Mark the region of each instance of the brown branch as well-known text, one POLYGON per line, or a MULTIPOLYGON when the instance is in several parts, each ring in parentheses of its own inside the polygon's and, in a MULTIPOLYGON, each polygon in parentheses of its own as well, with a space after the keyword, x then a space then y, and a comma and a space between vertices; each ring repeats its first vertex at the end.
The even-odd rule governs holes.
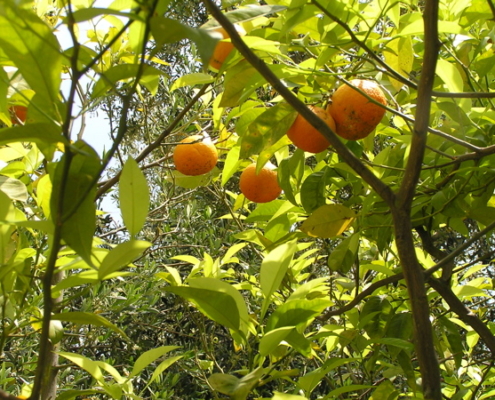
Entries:
POLYGON ((4 391, 0 389, 0 400, 21 400, 21 399, 4 391))
POLYGON ((208 10, 215 19, 219 22, 229 35, 233 44, 244 57, 284 99, 289 104, 304 118, 321 133, 325 136, 339 156, 359 175, 367 182, 387 204, 392 205, 395 200, 394 194, 390 187, 373 174, 374 173, 351 152, 334 132, 300 100, 283 84, 265 63, 265 62, 255 55, 240 37, 233 25, 223 14, 215 4, 213 0, 203 0, 208 10))
POLYGON ((397 250, 402 267, 409 295, 413 317, 414 336, 415 348, 421 372, 423 396, 427 400, 442 400, 440 371, 433 340, 432 326, 430 319, 430 312, 423 270, 417 258, 410 213, 412 203, 420 176, 427 138, 429 123, 431 98, 437 60, 440 44, 438 38, 438 0, 427 0, 423 11, 425 46, 422 71, 418 88, 416 120, 415 120, 410 153, 403 180, 397 195, 397 200, 392 209, 397 250))
POLYGON ((331 317, 336 315, 340 315, 350 310, 359 304, 363 300, 368 296, 370 296, 376 290, 380 288, 389 284, 395 283, 405 278, 404 277, 403 273, 399 273, 380 280, 374 283, 369 286, 364 290, 357 295, 354 299, 345 305, 336 309, 329 310, 325 312, 325 313, 316 318, 322 321, 326 321, 331 317))
MULTIPOLYGON (((437 263, 437 265, 427 271, 427 280, 430 285, 447 303, 452 311, 457 314, 462 321, 473 328, 493 354, 495 357, 495 337, 487 326, 470 310, 464 304, 453 292, 449 284, 450 278, 455 265, 455 257, 450 257, 443 251, 434 246, 430 234, 422 227, 417 227, 416 230, 420 237, 422 244, 424 250, 433 257, 439 260, 442 260, 443 264, 437 263), (442 279, 437 279, 432 276, 434 272, 438 270, 438 265, 442 265, 445 267, 442 273, 442 279)), ((463 251, 459 249, 461 246, 456 249, 456 255, 463 251)), ((484 235, 477 235, 477 240, 484 235)))

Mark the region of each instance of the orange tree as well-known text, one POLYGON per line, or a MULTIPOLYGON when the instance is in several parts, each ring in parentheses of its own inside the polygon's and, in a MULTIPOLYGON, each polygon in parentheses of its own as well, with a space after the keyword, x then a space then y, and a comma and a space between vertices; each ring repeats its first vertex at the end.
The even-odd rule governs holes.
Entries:
POLYGON ((107 398, 175 398, 170 388, 180 386, 181 375, 192 376, 177 398, 260 398, 481 399, 494 397, 493 247, 494 209, 492 73, 494 7, 492 1, 411 2, 302 0, 224 1, 221 9, 211 0, 191 3, 197 14, 209 12, 208 22, 179 16, 176 2, 167 0, 118 1, 103 9, 91 1, 5 1, 0 6, 0 122, 0 248, 2 384, 1 398, 68 399, 91 395, 107 398), (360 141, 342 139, 306 105, 328 108, 335 89, 343 84, 353 87, 354 78, 376 82, 385 93, 386 102, 367 99, 387 111, 372 133, 360 141), (181 175, 171 161, 175 142, 206 130, 219 151, 219 166, 200 176, 181 175), (256 205, 241 195, 237 184, 241 170, 255 161, 259 171, 269 161, 276 165, 282 195, 276 200, 256 205), (100 107, 110 115, 112 147, 100 156, 84 139, 84 115, 100 107), (327 138, 330 147, 314 155, 295 148, 286 134, 299 114, 327 138), (123 220, 115 231, 105 225, 98 201, 112 190, 123 220), (221 25, 235 47, 215 72, 206 69, 218 43, 217 26, 221 25), (154 313, 160 294, 175 318, 154 313), (27 107, 27 117, 12 119, 13 107, 27 107), (199 246, 203 251, 185 253, 182 246, 199 246), (149 325, 143 324, 142 315, 155 315, 149 325), (184 395, 191 384, 202 388, 184 395), (247 32, 241 38, 233 24, 247 32), (62 35, 71 42, 62 46, 62 35))

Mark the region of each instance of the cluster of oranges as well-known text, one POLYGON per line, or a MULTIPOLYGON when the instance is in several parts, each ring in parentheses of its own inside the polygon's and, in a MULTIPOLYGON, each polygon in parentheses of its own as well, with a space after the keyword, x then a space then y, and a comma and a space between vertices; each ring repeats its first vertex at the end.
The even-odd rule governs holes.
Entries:
MULTIPOLYGON (((375 81, 356 79, 351 81, 351 86, 345 84, 339 87, 333 95, 331 104, 325 110, 319 107, 310 107, 315 114, 328 124, 331 130, 341 137, 348 140, 357 140, 365 138, 374 130, 385 114, 385 108, 377 104, 387 105, 386 96, 375 81)), ((298 115, 292 126, 288 130, 287 134, 295 146, 307 152, 316 154, 328 148, 330 144, 328 140, 303 117, 298 115)))
MULTIPOLYGON (((379 105, 387 105, 386 96, 375 81, 355 79, 350 82, 351 85, 344 84, 337 89, 333 95, 331 104, 325 109, 310 105, 311 110, 329 126, 331 130, 341 137, 348 140, 357 140, 365 138, 374 130, 385 114, 385 108, 379 105)), ((205 174, 213 170, 218 160, 218 152, 211 140, 200 135, 193 135, 181 141, 174 150, 173 159, 177 170, 185 175, 195 176, 205 174)), ((270 162, 258 171, 256 163, 252 163, 242 172, 239 182, 240 190, 248 200, 258 203, 263 203, 271 201, 277 198, 282 190, 279 185, 276 171, 270 162)), ((307 152, 316 154, 326 150, 331 143, 302 116, 298 115, 286 134, 295 146, 307 152)), ((210 68, 218 70, 234 48, 231 42, 219 40, 209 63, 210 68)), ((228 35, 223 28, 218 28, 214 31, 224 39, 228 39, 228 35)), ((235 26, 240 35, 246 34, 241 27, 235 26)))

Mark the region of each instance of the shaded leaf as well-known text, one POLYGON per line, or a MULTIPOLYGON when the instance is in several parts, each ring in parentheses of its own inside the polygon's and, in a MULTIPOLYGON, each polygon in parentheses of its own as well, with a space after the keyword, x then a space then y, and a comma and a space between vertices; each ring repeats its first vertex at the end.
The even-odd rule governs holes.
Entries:
POLYGON ((73 153, 68 157, 66 153, 57 164, 54 173, 50 173, 53 189, 50 200, 51 217, 55 224, 62 222, 62 239, 90 265, 92 265, 91 252, 92 243, 96 225, 96 207, 94 201, 96 190, 96 182, 100 173, 101 163, 97 154, 92 148, 81 140, 70 146, 73 153), (67 176, 65 163, 70 163, 67 176), (62 221, 56 221, 60 212, 62 221), (63 187, 64 192, 60 193, 63 187))
POLYGON ((344 206, 335 204, 321 206, 313 212, 304 222, 299 229, 312 237, 327 238, 331 238, 341 235, 349 226, 353 221, 355 217, 355 213, 350 209, 344 206))

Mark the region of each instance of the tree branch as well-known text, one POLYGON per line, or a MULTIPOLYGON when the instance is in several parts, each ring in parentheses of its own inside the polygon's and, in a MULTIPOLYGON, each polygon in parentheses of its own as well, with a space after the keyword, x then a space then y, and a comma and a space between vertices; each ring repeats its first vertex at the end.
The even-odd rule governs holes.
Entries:
MULTIPOLYGON (((495 337, 487 326, 470 310, 464 304, 453 292, 449 284, 450 278, 455 265, 454 261, 455 257, 450 257, 443 251, 434 246, 432 242, 431 237, 428 232, 421 227, 415 228, 421 239, 423 249, 434 258, 442 260, 444 268, 442 275, 442 279, 433 278, 433 273, 437 270, 439 263, 434 267, 428 270, 427 281, 431 286, 447 303, 452 311, 457 314, 462 321, 473 328, 483 340, 495 357, 495 337)), ((455 252, 459 255, 459 247, 455 252)))

